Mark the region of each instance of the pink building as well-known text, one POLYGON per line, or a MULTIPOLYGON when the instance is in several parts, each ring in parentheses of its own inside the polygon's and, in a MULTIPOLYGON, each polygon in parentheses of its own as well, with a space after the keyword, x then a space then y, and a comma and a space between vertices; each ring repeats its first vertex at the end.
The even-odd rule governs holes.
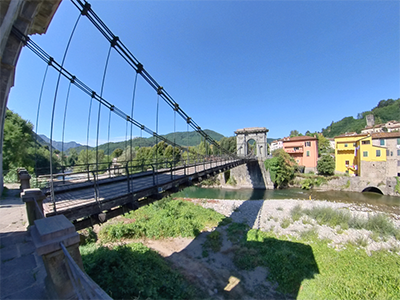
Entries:
POLYGON ((305 172, 312 171, 316 171, 317 162, 318 158, 318 140, 316 137, 304 136, 298 136, 289 138, 283 138, 283 147, 284 151, 288 153, 297 163, 298 165, 306 167, 305 172))

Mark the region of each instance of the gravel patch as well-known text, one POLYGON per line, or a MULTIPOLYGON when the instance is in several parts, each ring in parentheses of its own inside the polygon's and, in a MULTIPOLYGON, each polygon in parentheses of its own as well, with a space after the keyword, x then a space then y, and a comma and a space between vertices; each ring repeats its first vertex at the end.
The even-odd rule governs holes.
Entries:
MULTIPOLYGON (((329 246, 338 250, 345 248, 348 243, 353 243, 365 249, 368 254, 375 250, 386 249, 396 252, 400 255, 400 242, 393 237, 381 238, 374 237, 372 231, 363 229, 359 230, 350 228, 345 230, 337 226, 333 228, 326 225, 319 225, 314 219, 303 215, 298 221, 293 221, 291 215, 291 210, 298 205, 303 209, 310 209, 314 207, 330 207, 336 210, 345 210, 349 212, 354 216, 365 218, 381 212, 377 212, 370 208, 366 208, 355 204, 314 200, 295 200, 291 199, 279 200, 256 200, 246 201, 242 200, 198 199, 187 199, 206 208, 210 208, 228 217, 231 217, 234 222, 242 223, 246 223, 252 228, 264 231, 272 231, 278 235, 284 235, 298 237, 303 233, 307 231, 311 231, 316 233, 320 239, 330 239, 329 246)), ((396 227, 400 229, 400 215, 390 214, 389 216, 394 223, 396 227)))

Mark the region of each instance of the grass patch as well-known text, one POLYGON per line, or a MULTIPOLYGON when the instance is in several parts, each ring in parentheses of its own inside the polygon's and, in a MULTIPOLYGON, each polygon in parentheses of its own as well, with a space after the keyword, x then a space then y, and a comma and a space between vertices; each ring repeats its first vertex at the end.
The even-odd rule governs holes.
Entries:
POLYGON ((346 211, 339 210, 335 210, 329 207, 314 207, 311 209, 306 209, 302 212, 310 217, 316 220, 320 225, 323 224, 330 225, 328 226, 334 227, 343 223, 347 223, 351 220, 351 216, 350 212, 346 211))
POLYGON ((299 204, 295 206, 291 209, 290 214, 293 220, 293 221, 297 221, 301 218, 303 214, 302 210, 301 205, 300 206, 299 204))
POLYGON ((221 251, 220 250, 222 246, 222 237, 220 232, 216 230, 207 235, 206 240, 203 245, 204 250, 205 249, 209 248, 215 252, 221 251))
POLYGON ((366 247, 368 244, 368 239, 366 237, 360 236, 356 238, 354 242, 354 245, 362 247, 366 247))
POLYGON ((116 246, 111 249, 93 244, 80 247, 85 272, 113 299, 186 299, 195 297, 194 290, 177 271, 172 270, 170 267, 159 254, 140 243, 133 243, 122 246, 116 246))
POLYGON ((304 240, 310 240, 317 239, 318 237, 318 233, 316 229, 314 227, 310 229, 302 232, 300 233, 300 237, 304 240))
POLYGON ((400 278, 398 274, 400 266, 400 257, 396 254, 381 250, 373 252, 369 257, 363 249, 359 249, 354 245, 348 244, 345 249, 338 251, 328 246, 328 242, 317 239, 317 232, 313 229, 303 233, 300 238, 290 242, 286 236, 278 236, 272 232, 264 232, 253 229, 236 239, 241 241, 240 247, 234 252, 234 262, 239 269, 251 270, 259 265, 268 268, 269 273, 267 280, 278 283, 277 290, 285 294, 291 294, 289 298, 306 299, 400 299, 400 278))
POLYGON ((103 241, 110 241, 125 238, 139 238, 144 237, 156 239, 170 237, 196 237, 203 229, 217 226, 226 217, 210 209, 206 209, 200 206, 187 201, 165 199, 141 208, 135 211, 129 213, 126 217, 128 219, 125 223, 121 222, 117 224, 105 225, 99 233, 99 238, 103 241))
POLYGON ((350 180, 347 180, 346 184, 341 187, 345 189, 346 189, 350 187, 350 180))
POLYGON ((244 235, 249 229, 249 226, 246 224, 242 223, 238 223, 234 222, 228 227, 227 232, 228 238, 231 242, 236 243, 240 242, 244 235))
MULTIPOLYGON (((379 237, 385 237, 392 236, 399 240, 400 240, 400 229, 396 228, 392 220, 383 214, 376 214, 368 218, 352 217, 350 211, 340 210, 335 210, 329 207, 314 207, 310 209, 303 209, 298 205, 291 210, 291 215, 293 220, 299 220, 304 214, 317 221, 321 225, 327 225, 331 227, 340 226, 341 230, 346 230, 350 228, 359 229, 364 229, 372 231, 375 235, 373 239, 376 241, 379 237)), ((303 224, 311 223, 304 219, 303 218, 303 224)))
POLYGON ((284 229, 289 227, 291 223, 291 220, 288 218, 284 218, 281 223, 281 227, 284 228, 284 229))

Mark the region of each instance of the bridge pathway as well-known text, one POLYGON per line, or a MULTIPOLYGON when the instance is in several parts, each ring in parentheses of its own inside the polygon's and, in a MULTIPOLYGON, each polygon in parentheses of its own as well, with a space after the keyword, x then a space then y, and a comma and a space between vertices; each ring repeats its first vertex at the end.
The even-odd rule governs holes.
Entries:
POLYGON ((19 184, 13 184, 11 185, 5 184, 8 189, 5 196, 1 198, 0 203, 0 299, 48 299, 44 281, 46 273, 42 258, 36 254, 36 250, 30 235, 26 228, 27 224, 25 205, 19 197, 19 184))

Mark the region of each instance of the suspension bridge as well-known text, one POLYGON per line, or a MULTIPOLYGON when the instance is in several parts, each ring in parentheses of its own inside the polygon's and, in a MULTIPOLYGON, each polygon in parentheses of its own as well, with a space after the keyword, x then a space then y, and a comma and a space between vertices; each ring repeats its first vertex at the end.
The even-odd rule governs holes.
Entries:
MULTIPOLYGON (((94 11, 88 2, 79 0, 70 0, 77 10, 77 19, 72 29, 61 61, 57 61, 52 54, 48 53, 23 32, 14 25, 11 30, 12 35, 42 61, 45 69, 41 86, 38 90, 37 116, 34 128, 38 132, 40 116, 44 108, 51 112, 44 121, 50 121, 50 147, 49 166, 44 168, 36 165, 35 170, 36 186, 40 186, 47 197, 43 203, 45 217, 62 214, 72 221, 77 229, 81 229, 160 199, 188 185, 245 163, 255 157, 246 157, 242 151, 240 157, 224 148, 196 123, 171 96, 150 74, 143 65, 111 30, 94 11), (93 89, 71 70, 65 67, 68 60, 68 54, 74 42, 74 37, 83 19, 89 22, 93 27, 108 44, 99 91, 93 89), (76 98, 81 103, 87 103, 87 120, 74 120, 82 131, 86 132, 86 149, 82 150, 80 163, 68 163, 66 152, 62 148, 59 157, 55 156, 53 145, 55 138, 60 138, 63 147, 71 117, 66 117, 77 107, 76 98), (130 99, 126 99, 125 103, 130 103, 130 107, 120 108, 110 99, 105 99, 106 84, 112 59, 116 55, 134 74, 131 84, 132 90, 130 99), (135 106, 137 99, 139 81, 152 91, 156 99, 155 116, 155 130, 135 119, 135 106), (111 127, 125 128, 126 161, 117 161, 112 159, 109 147, 106 155, 99 150, 101 135, 107 134, 108 148, 112 139, 111 127), (154 145, 145 158, 135 158, 136 152, 133 148, 134 129, 154 138, 154 145), (199 138, 199 144, 203 144, 203 150, 188 143, 184 145, 176 143, 176 129, 178 121, 186 125, 186 133, 195 132, 199 138), (159 123, 166 115, 165 111, 171 111, 174 133, 170 139, 159 133, 159 123), (62 122, 54 113, 62 107, 62 122), (89 150, 89 142, 95 135, 95 147, 89 150), (51 75, 54 83, 50 88, 47 84, 51 75), (162 104, 166 104, 161 118, 162 104), (166 154, 167 144, 170 151, 166 154), (49 88, 55 92, 49 93, 49 88)), ((266 152, 266 136, 263 151, 266 152)), ((244 149, 243 145, 238 145, 237 149, 244 149)), ((114 99, 120 97, 113 94, 114 99)))

